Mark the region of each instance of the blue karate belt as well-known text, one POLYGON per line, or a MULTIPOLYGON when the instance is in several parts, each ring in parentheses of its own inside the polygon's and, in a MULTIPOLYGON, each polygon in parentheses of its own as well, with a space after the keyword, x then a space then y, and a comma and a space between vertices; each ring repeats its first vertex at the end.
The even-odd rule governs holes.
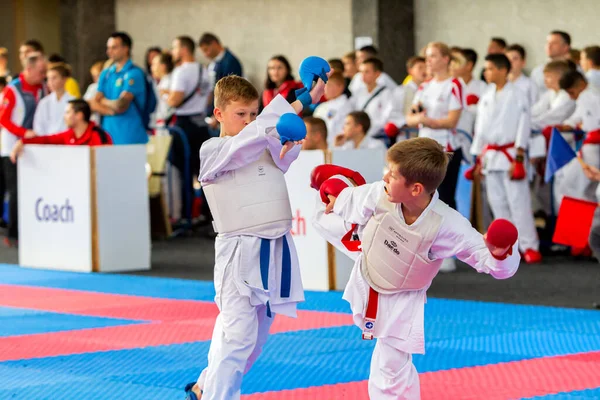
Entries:
MULTIPOLYGON (((285 298, 290 298, 291 282, 291 258, 289 246, 286 236, 283 236, 283 246, 282 265, 280 297, 285 298)), ((270 239, 261 239, 260 258, 260 267, 262 283, 265 290, 268 290, 269 260, 270 261, 270 239)), ((269 318, 272 316, 269 302, 267 302, 267 315, 269 318)))

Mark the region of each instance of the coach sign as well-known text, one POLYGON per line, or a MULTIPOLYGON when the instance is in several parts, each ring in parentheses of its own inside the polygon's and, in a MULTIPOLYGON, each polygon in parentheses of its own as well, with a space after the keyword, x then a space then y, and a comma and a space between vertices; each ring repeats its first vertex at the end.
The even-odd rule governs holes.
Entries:
POLYGON ((87 272, 98 271, 106 272, 150 269, 150 241, 147 182, 145 176, 146 146, 112 146, 92 148, 84 146, 55 146, 27 145, 19 161, 18 178, 19 200, 19 264, 28 267, 87 272))

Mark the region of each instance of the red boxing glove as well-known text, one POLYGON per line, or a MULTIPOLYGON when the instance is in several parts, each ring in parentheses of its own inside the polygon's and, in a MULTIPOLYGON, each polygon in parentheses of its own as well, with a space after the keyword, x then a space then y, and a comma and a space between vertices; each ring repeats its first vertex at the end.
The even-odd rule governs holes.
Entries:
POLYGON ((475 174, 476 169, 480 168, 480 166, 481 166, 479 157, 477 157, 473 166, 467 169, 464 174, 465 179, 472 181, 474 180, 475 174))
POLYGON ((341 179, 335 178, 331 178, 324 181, 319 190, 321 199, 325 204, 329 204, 330 201, 327 195, 331 195, 337 198, 341 191, 350 186, 349 184, 341 179))
POLYGON ((399 130, 397 126, 394 124, 390 122, 391 123, 387 123, 384 128, 384 131, 389 138, 393 138, 397 136, 399 134, 399 130))
POLYGON ((521 180, 525 178, 526 176, 525 168, 524 167, 524 163, 521 161, 515 161, 513 165, 514 165, 511 178, 513 180, 521 180))
POLYGON ((468 94, 466 98, 466 102, 467 106, 475 105, 478 103, 479 99, 479 98, 477 95, 473 94, 468 94))
POLYGON ((316 190, 320 190, 321 185, 329 178, 335 175, 341 175, 351 179, 355 182, 357 186, 365 184, 366 182, 363 176, 359 173, 353 170, 339 166, 331 164, 323 164, 315 167, 311 173, 311 187, 316 190))
POLYGON ((489 245, 502 249, 504 248, 508 248, 505 254, 499 255, 491 254, 497 259, 502 260, 506 258, 507 256, 512 254, 512 248, 518 238, 518 231, 514 224, 505 219, 495 219, 490 225, 486 234, 486 240, 489 245))

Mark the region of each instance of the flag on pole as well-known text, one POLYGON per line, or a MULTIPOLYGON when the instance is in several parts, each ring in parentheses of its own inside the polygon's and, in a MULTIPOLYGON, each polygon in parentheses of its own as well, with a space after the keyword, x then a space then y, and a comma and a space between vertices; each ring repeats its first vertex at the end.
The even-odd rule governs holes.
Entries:
POLYGON ((544 179, 546 183, 550 181, 556 172, 568 163, 574 158, 576 158, 576 153, 562 136, 556 128, 552 128, 552 132, 548 149, 545 173, 544 179))

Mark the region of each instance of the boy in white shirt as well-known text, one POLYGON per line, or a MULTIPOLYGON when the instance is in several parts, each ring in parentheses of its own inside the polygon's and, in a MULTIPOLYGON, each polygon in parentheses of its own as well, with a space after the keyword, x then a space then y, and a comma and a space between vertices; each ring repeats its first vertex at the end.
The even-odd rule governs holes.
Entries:
POLYGON ((353 111, 346 117, 342 134, 336 136, 334 146, 337 148, 341 148, 346 150, 355 149, 380 149, 385 150, 386 148, 385 144, 380 140, 367 136, 366 132, 368 132, 370 128, 370 119, 367 113, 360 111, 353 111))
POLYGON ((530 135, 529 101, 524 93, 508 80, 508 74, 510 70, 510 62, 504 54, 493 54, 486 56, 485 70, 486 82, 492 83, 479 102, 477 119, 471 154, 477 157, 476 173, 482 172, 487 182, 488 200, 495 218, 507 219, 517 226, 519 234, 519 249, 524 255, 525 263, 540 263, 542 258, 539 249, 539 241, 534 223, 524 161, 530 135))
POLYGON ((474 50, 469 48, 461 49, 460 50, 461 55, 465 58, 465 64, 460 67, 457 72, 459 77, 463 80, 466 105, 466 110, 470 111, 474 115, 477 109, 476 105, 483 94, 487 87, 487 83, 480 79, 473 77, 473 69, 477 62, 478 56, 474 50))
MULTIPOLYGON (((355 92, 359 91, 360 89, 364 88, 365 84, 360 71, 360 67, 362 63, 369 59, 378 57, 378 51, 374 46, 365 46, 356 51, 356 64, 359 70, 359 72, 352 79, 348 87, 353 96, 355 92)), ((397 84, 389 75, 382 70, 377 79, 377 84, 391 89, 395 88, 397 84)))
POLYGON ((37 107, 34 115, 33 130, 40 136, 44 136, 65 131, 67 128, 64 118, 65 111, 70 100, 74 100, 76 98, 65 91, 65 84, 70 74, 69 68, 63 63, 50 64, 47 74, 47 84, 51 93, 41 99, 37 107))
POLYGON ((313 116, 324 120, 327 125, 327 131, 329 135, 329 144, 332 145, 336 135, 342 133, 345 119, 348 114, 354 109, 351 101, 344 92, 345 90, 345 81, 343 75, 338 72, 334 72, 330 77, 325 88, 325 96, 328 100, 319 104, 314 111, 313 116))
POLYGON ((541 130, 561 123, 571 115, 575 109, 575 103, 564 90, 560 90, 559 81, 562 75, 572 69, 567 61, 552 61, 545 66, 543 72, 545 85, 548 90, 543 93, 538 101, 533 106, 531 110, 531 128, 534 130, 541 130))
POLYGON ((528 76, 524 75, 523 70, 526 64, 526 51, 521 45, 516 44, 508 46, 505 53, 511 63, 511 71, 509 75, 509 80, 525 93, 530 102, 530 108, 538 101, 538 90, 536 84, 528 76))
POLYGON ((456 139, 457 145, 463 149, 463 154, 468 163, 471 163, 470 157, 466 157, 469 152, 473 136, 473 132, 477 111, 477 104, 486 89, 487 85, 484 81, 473 77, 473 69, 477 61, 477 53, 471 49, 458 49, 452 53, 456 59, 451 65, 452 75, 461 81, 463 89, 462 95, 465 107, 460 116, 456 129, 457 134, 456 139))
POLYGON ((389 105, 391 101, 392 94, 391 90, 385 86, 381 86, 378 82, 383 70, 383 64, 381 60, 375 58, 371 58, 364 61, 360 66, 360 71, 364 86, 356 92, 352 91, 353 109, 356 111, 363 111, 368 114, 372 125, 367 133, 368 136, 374 136, 382 133, 389 114, 389 105))
POLYGON ((600 89, 600 46, 590 46, 583 49, 581 53, 580 65, 584 72, 588 83, 600 89))

